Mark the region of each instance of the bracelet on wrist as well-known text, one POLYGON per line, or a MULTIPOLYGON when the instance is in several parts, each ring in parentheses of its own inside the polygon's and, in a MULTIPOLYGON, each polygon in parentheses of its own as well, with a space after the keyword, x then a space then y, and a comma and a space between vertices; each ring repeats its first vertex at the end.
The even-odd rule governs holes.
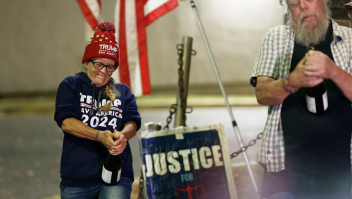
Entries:
POLYGON ((285 81, 286 85, 286 89, 291 93, 295 93, 298 91, 296 90, 291 90, 289 87, 289 77, 290 73, 289 72, 286 76, 285 80, 287 81, 285 81))

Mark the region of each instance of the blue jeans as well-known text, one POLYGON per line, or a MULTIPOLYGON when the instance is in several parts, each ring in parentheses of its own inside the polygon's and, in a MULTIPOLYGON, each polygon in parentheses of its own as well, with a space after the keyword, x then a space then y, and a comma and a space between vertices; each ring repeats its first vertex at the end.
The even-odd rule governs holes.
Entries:
POLYGON ((128 179, 121 178, 119 183, 116 185, 109 186, 102 183, 94 186, 88 187, 72 187, 60 186, 61 194, 61 199, 130 199, 131 195, 132 187, 132 182, 128 179))
POLYGON ((323 178, 313 175, 309 174, 289 168, 286 168, 285 170, 278 172, 267 172, 266 168, 264 173, 261 191, 261 198, 280 199, 289 199, 293 198, 298 199, 351 199, 351 179, 349 175, 343 176, 334 176, 334 178, 323 178))

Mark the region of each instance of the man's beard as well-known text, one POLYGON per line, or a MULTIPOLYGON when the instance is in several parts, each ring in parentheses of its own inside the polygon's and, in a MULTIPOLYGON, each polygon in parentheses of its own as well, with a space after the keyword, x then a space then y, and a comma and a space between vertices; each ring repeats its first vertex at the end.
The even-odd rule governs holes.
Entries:
POLYGON ((324 9, 322 6, 322 17, 320 20, 315 13, 311 12, 302 12, 299 17, 298 22, 299 23, 295 23, 292 18, 292 16, 290 16, 290 21, 289 19, 288 24, 295 34, 295 41, 300 44, 307 47, 310 45, 315 45, 325 40, 325 38, 329 24, 329 23, 331 12, 327 5, 324 9), (317 24, 311 27, 309 22, 306 22, 302 21, 303 18, 309 16, 315 16, 317 19, 317 24))

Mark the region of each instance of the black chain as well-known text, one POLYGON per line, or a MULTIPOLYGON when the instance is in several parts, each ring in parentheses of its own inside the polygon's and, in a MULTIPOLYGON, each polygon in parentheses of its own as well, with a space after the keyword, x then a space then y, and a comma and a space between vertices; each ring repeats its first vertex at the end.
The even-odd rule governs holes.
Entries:
POLYGON ((240 153, 244 152, 251 146, 255 145, 257 141, 261 139, 262 138, 262 134, 264 133, 259 133, 257 136, 257 138, 250 141, 249 144, 243 147, 239 150, 235 152, 230 155, 230 159, 237 157, 240 153))
POLYGON ((169 110, 170 115, 167 117, 167 124, 162 128, 165 130, 169 129, 169 124, 171 123, 172 119, 172 115, 176 112, 177 108, 177 104, 172 104, 169 110))
MULTIPOLYGON (((183 46, 182 44, 178 44, 177 47, 179 57, 178 62, 179 67, 178 71, 179 77, 178 83, 179 81, 179 87, 180 99, 182 114, 182 125, 185 126, 187 125, 185 123, 186 119, 186 108, 185 104, 186 100, 184 96, 184 92, 183 73, 183 68, 182 70, 183 62, 182 58, 183 56, 183 46)), ((172 119, 172 115, 175 114, 175 113, 177 109, 177 104, 172 104, 169 110, 169 114, 170 113, 167 119, 167 124, 162 128, 165 130, 169 129, 169 124, 171 123, 172 119)))

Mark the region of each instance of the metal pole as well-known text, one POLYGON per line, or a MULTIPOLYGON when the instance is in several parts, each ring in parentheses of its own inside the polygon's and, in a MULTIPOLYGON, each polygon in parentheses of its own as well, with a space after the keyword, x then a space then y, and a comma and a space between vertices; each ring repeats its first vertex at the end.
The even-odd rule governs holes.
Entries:
POLYGON ((192 47, 193 38, 185 36, 183 38, 182 36, 183 54, 182 60, 183 62, 182 68, 183 72, 183 92, 184 102, 180 99, 181 95, 180 94, 181 90, 180 85, 177 94, 177 108, 175 117, 174 128, 184 125, 183 124, 182 116, 186 113, 185 112, 186 109, 182 110, 182 109, 181 103, 184 103, 182 107, 187 107, 187 99, 188 91, 189 79, 190 67, 192 47))
MULTIPOLYGON (((212 64, 215 73, 222 93, 224 99, 229 113, 232 121, 232 125, 236 135, 241 148, 245 146, 244 145, 236 122, 234 118, 230 104, 229 104, 227 96, 223 87, 221 79, 214 59, 209 45, 207 39, 206 35, 199 16, 198 13, 196 6, 193 0, 190 0, 191 5, 197 20, 198 25, 202 36, 212 64)), ((242 152, 243 156, 246 163, 249 174, 258 197, 259 199, 259 193, 253 174, 246 152, 242 152)))

